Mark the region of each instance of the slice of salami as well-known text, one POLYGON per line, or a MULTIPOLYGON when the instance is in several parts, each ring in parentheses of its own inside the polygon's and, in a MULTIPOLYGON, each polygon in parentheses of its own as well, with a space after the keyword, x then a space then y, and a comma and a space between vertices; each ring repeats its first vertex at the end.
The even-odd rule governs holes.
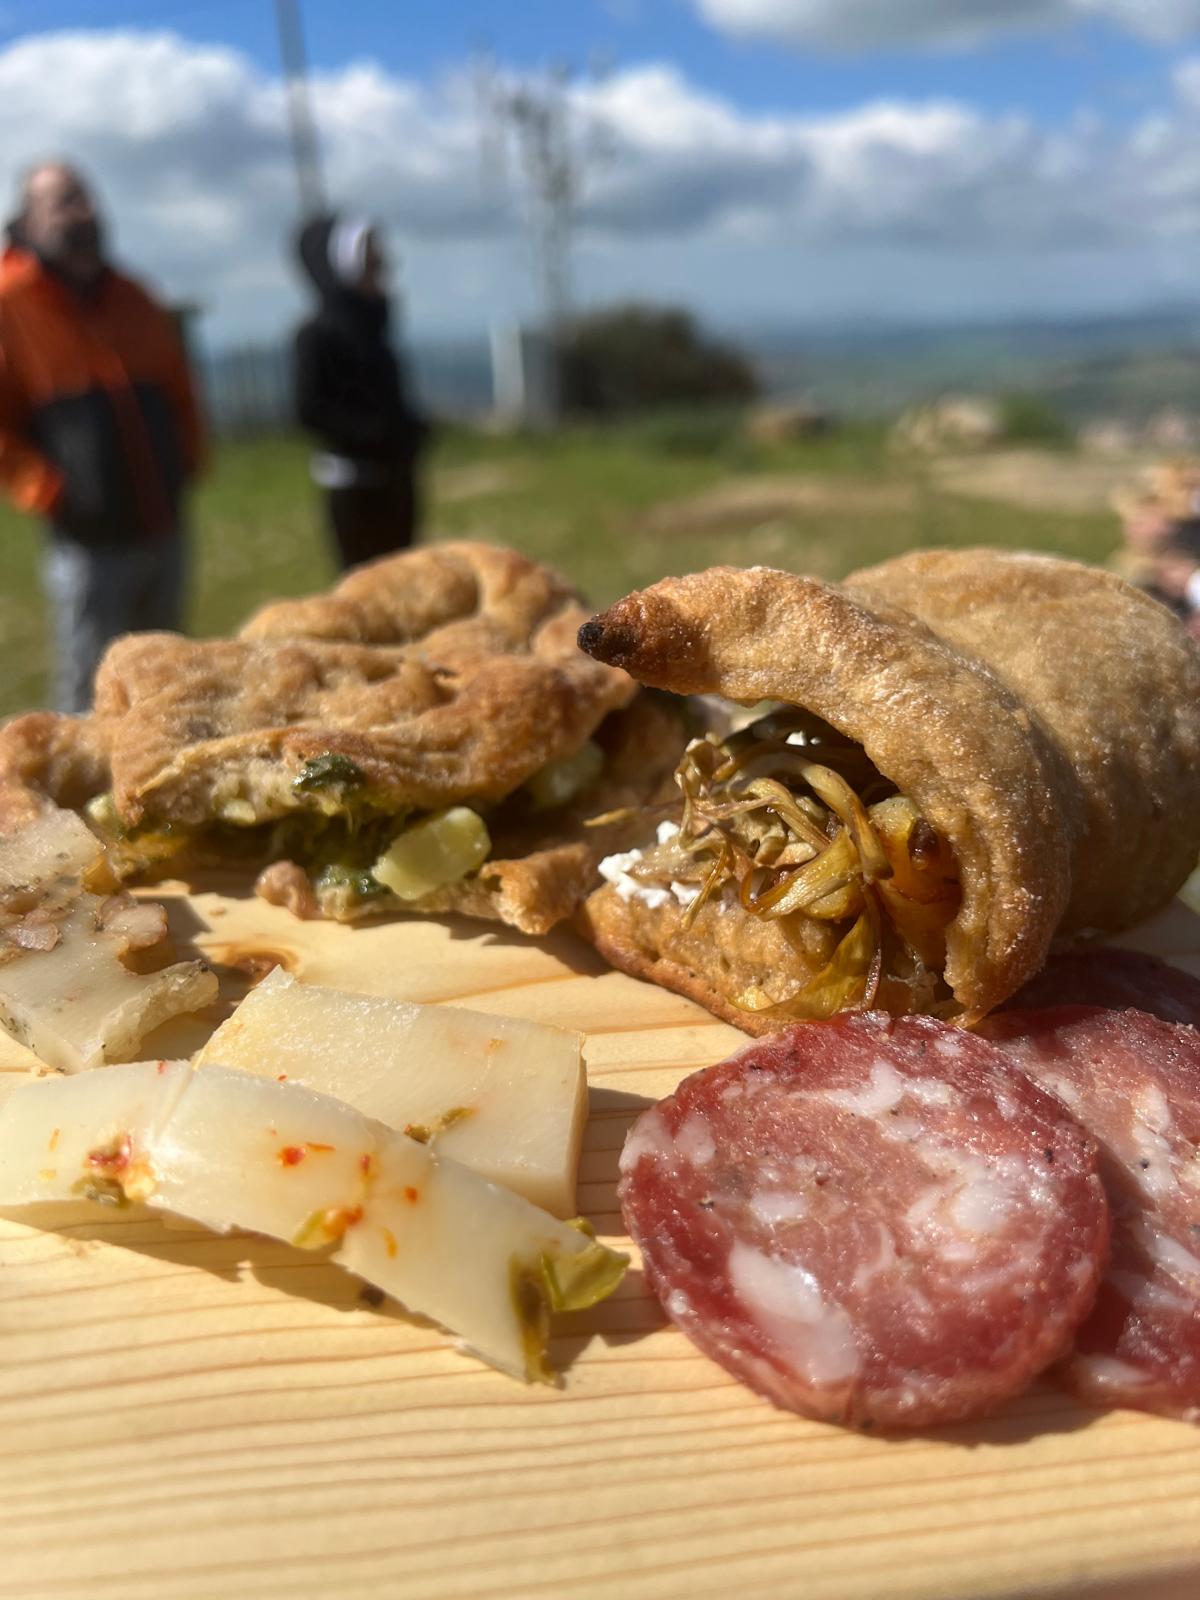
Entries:
POLYGON ((1089 1309, 1106 1259, 1108 1217, 1093 1143, 1056 1102, 1011 1068, 995 1045, 932 1019, 861 1014, 797 1025, 691 1077, 636 1121, 625 1144, 619 1193, 625 1220, 667 1314, 707 1355, 777 1404, 812 1417, 859 1426, 925 1426, 979 1415, 1020 1390, 1070 1347, 1073 1330, 1089 1309))
POLYGON ((1141 1012, 1071 1007, 997 1016, 985 1023, 989 1036, 1002 1041, 1022 1068, 1061 1101, 1096 1140, 1113 1219, 1112 1258, 1092 1313, 1077 1332, 1074 1353, 1058 1371, 1069 1388, 1093 1403, 1122 1405, 1200 1422, 1200 1031, 1160 1021, 1141 1012))
POLYGON ((1005 1011, 1072 1005, 1139 1009, 1165 1021, 1200 1027, 1200 980, 1156 957, 1140 952, 1099 945, 1052 954, 1044 968, 1003 1006, 1005 1011))

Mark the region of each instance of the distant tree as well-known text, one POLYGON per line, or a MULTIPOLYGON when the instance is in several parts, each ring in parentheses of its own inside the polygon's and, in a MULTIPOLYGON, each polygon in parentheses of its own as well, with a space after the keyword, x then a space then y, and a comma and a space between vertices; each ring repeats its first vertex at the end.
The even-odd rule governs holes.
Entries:
POLYGON ((581 415, 610 416, 668 406, 742 402, 758 394, 758 380, 748 359, 734 347, 704 336, 692 314, 683 309, 632 303, 588 313, 568 321, 559 340, 560 379, 565 410, 581 415))
POLYGON ((1000 416, 1003 435, 1007 441, 1052 446, 1063 446, 1072 442, 1072 430, 1062 415, 1050 400, 1036 393, 1014 392, 1000 396, 1000 416))

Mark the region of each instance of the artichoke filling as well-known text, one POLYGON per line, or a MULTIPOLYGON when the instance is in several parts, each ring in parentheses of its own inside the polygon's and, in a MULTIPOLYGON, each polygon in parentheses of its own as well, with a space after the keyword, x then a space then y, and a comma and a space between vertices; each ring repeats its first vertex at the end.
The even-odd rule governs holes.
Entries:
POLYGON ((862 748, 807 711, 788 707, 725 737, 711 733, 690 743, 675 773, 683 808, 672 802, 673 825, 661 822, 655 844, 602 864, 601 871, 627 896, 641 888, 652 907, 675 901, 684 934, 717 905, 775 924, 798 954, 795 973, 776 972, 730 997, 739 1009, 784 1018, 822 1018, 846 1009, 883 1008, 893 1013, 953 1008, 944 980, 945 930, 960 908, 961 890, 953 852, 912 802, 875 768, 862 748), (828 960, 812 971, 813 922, 824 928, 828 960))

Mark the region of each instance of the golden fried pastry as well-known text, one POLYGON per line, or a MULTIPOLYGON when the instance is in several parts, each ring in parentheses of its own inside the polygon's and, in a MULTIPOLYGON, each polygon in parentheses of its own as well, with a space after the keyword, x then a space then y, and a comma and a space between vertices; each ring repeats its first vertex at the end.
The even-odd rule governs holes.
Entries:
POLYGON ((1200 652, 1163 606, 1108 571, 1039 555, 972 550, 915 552, 851 576, 845 586, 862 600, 899 606, 958 648, 982 661, 1033 713, 1067 760, 1078 805, 1070 857, 1070 898, 1058 931, 1115 930, 1142 920, 1168 901, 1195 866, 1200 849, 1200 652))
POLYGON ((68 715, 42 711, 17 716, 0 727, 0 833, 11 834, 54 806, 77 810, 109 785, 108 755, 101 723, 93 717, 68 715))
MULTIPOLYGON (((90 738, 102 745, 108 773, 92 790, 109 789, 90 809, 129 871, 175 869, 185 862, 234 860, 266 866, 260 892, 302 914, 317 912, 347 920, 388 910, 462 910, 540 933, 571 912, 594 881, 595 863, 619 832, 583 829, 583 816, 651 798, 684 742, 676 718, 652 707, 626 674, 579 653, 574 639, 586 612, 563 578, 514 551, 465 542, 414 550, 355 570, 324 595, 268 605, 231 640, 194 641, 168 633, 130 635, 113 644, 98 671, 90 738)), ((55 799, 66 764, 12 753, 9 763, 24 770, 27 789, 55 799)), ((12 731, 0 735, 0 774, 12 731)))
POLYGON ((856 1006, 981 1017, 1040 967, 1056 932, 1128 926, 1170 899, 1200 854, 1200 654, 1171 614, 1110 574, 1061 560, 994 551, 928 552, 905 556, 834 586, 768 569, 715 569, 635 593, 583 626, 579 642, 589 653, 655 687, 772 704, 766 716, 731 737, 693 741, 678 770, 679 799, 648 817, 641 847, 603 862, 607 885, 589 897, 583 928, 613 964, 687 994, 750 1033, 856 1006))
POLYGON ((564 579, 515 552, 463 542, 417 550, 357 569, 324 596, 272 605, 252 618, 234 640, 192 641, 173 634, 131 634, 112 645, 96 677, 95 710, 108 726, 114 803, 125 824, 166 822, 193 828, 224 820, 249 827, 300 812, 326 814, 331 792, 369 791, 372 810, 396 814, 475 800, 491 803, 506 797, 549 763, 577 751, 609 712, 630 702, 636 687, 625 674, 590 661, 575 649, 575 634, 585 614, 564 579), (306 762, 337 755, 350 765, 327 785, 305 779, 306 762))

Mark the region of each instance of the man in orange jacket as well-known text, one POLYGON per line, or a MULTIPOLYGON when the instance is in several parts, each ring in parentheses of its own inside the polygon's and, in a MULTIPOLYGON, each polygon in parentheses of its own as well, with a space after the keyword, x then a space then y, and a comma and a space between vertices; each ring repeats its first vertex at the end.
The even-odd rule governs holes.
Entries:
POLYGON ((171 317, 140 286, 107 264, 101 221, 87 184, 70 165, 49 161, 27 172, 0 271, 0 486, 20 509, 44 517, 49 531, 43 571, 57 649, 57 700, 61 710, 80 711, 89 705, 93 672, 108 643, 119 634, 138 629, 175 629, 180 626, 186 573, 185 490, 199 469, 203 450, 202 427, 181 343, 171 317))

